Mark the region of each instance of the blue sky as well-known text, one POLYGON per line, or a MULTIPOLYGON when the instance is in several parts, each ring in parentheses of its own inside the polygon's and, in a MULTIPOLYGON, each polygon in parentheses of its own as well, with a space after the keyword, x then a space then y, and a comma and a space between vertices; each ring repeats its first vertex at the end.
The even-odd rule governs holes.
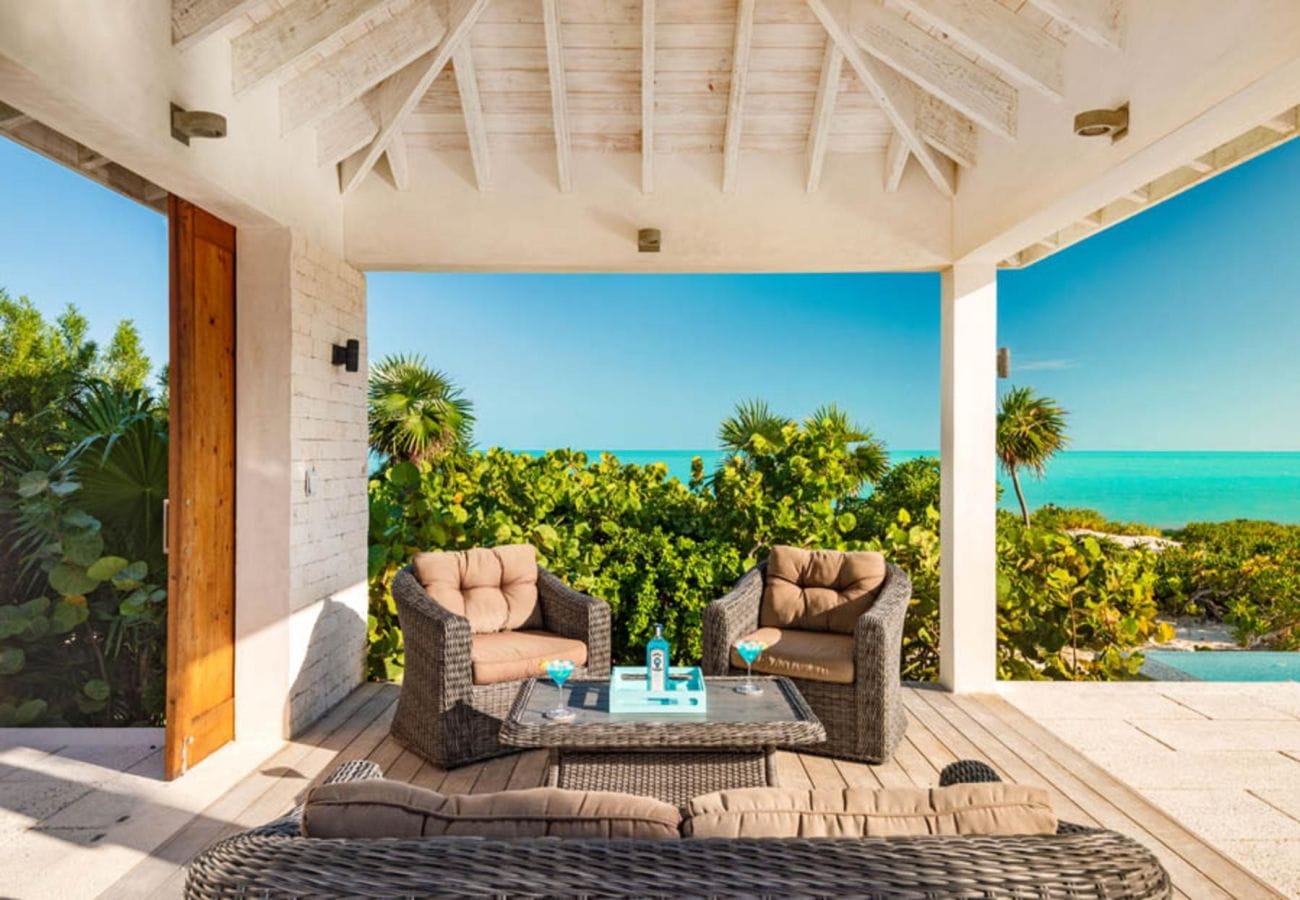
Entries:
MULTIPOLYGON (((706 276, 511 276, 374 273, 369 277, 370 353, 417 352, 453 376, 477 404, 480 444, 519 447, 700 448, 713 446, 717 423, 739 399, 759 395, 787 414, 802 415, 824 401, 837 401, 897 449, 933 449, 938 439, 938 278, 930 275, 706 276)), ((1029 384, 1061 401, 1070 411, 1076 449, 1300 449, 1300 227, 1296 223, 1296 197, 1300 195, 1300 142, 1293 142, 1032 268, 1000 276, 1000 342, 1012 347, 1016 384, 1029 384)), ((0 139, 0 285, 53 313, 73 301, 89 316, 95 336, 106 340, 119 317, 134 318, 155 361, 166 358, 166 222, 158 215, 0 139)))

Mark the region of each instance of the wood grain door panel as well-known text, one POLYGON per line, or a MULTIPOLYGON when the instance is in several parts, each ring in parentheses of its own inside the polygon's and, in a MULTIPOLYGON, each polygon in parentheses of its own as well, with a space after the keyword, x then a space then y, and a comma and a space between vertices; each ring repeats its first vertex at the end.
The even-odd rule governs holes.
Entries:
POLYGON ((234 736, 235 268, 235 228, 177 197, 169 200, 172 269, 170 389, 169 586, 167 713, 165 768, 167 778, 178 777, 234 736))

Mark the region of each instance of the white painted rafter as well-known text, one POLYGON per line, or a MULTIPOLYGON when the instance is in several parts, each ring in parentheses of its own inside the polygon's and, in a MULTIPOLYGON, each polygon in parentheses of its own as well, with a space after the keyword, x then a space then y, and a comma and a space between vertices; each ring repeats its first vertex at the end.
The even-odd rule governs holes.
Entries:
POLYGON ((338 32, 390 0, 296 0, 232 39, 231 48, 233 90, 238 95, 274 77, 302 59, 338 32))
POLYGON ((471 158, 477 184, 479 191, 488 191, 491 186, 491 168, 486 125, 482 109, 476 69, 473 58, 473 52, 469 41, 464 41, 453 53, 452 59, 460 102, 466 130, 471 158))
POLYGON ((561 191, 566 193, 572 190, 571 157, 571 138, 568 113, 567 88, 558 0, 542 0, 548 75, 550 88, 556 150, 558 183, 561 191))
POLYGON ((434 47, 405 66, 380 86, 373 101, 374 112, 378 122, 378 133, 367 147, 353 153, 339 165, 340 185, 343 193, 349 193, 360 184, 389 146, 400 134, 404 122, 445 67, 455 49, 465 41, 490 0, 455 0, 452 5, 450 21, 434 47))
POLYGON ((748 84, 750 55, 752 46, 755 0, 738 0, 733 49, 731 77, 724 140, 722 191, 729 194, 735 190, 738 172, 741 137, 743 129, 744 105, 748 84))
POLYGON ((894 0, 898 5, 929 26, 939 29, 955 42, 1018 82, 1036 90, 1053 100, 1062 100, 1065 88, 1064 65, 1064 45, 1022 16, 1009 9, 997 0, 894 0))
POLYGON ((1123 0, 1027 0, 1031 5, 1055 19, 1075 33, 1101 47, 1112 50, 1123 49, 1123 0))
POLYGON ((286 134, 302 126, 317 124, 359 98, 376 85, 393 75, 440 43, 447 32, 446 24, 427 0, 421 0, 408 9, 372 29, 364 35, 280 86, 281 133, 286 134))
POLYGON ((409 189, 410 181, 410 170, 405 139, 400 133, 388 146, 385 152, 394 186, 398 191, 405 191, 409 189))
POLYGON ((182 50, 190 47, 229 25, 261 4, 263 0, 172 0, 171 16, 172 42, 175 49, 182 50))
POLYGON ((1015 139, 1017 125, 1018 93, 1014 87, 958 52, 954 48, 896 14, 873 3, 858 1, 852 5, 851 34, 863 49, 913 82, 994 133, 1010 140, 1015 139))
POLYGON ((826 154, 829 143, 844 60, 844 56, 834 41, 828 38, 826 44, 807 147, 807 170, 806 191, 811 192, 816 191, 820 183, 826 154))
POLYGON ((884 112, 936 187, 946 195, 952 196, 956 189, 956 174, 954 164, 931 148, 918 126, 922 100, 920 91, 904 78, 866 53, 851 36, 849 30, 849 10, 846 0, 807 0, 808 4, 868 92, 884 112))
POLYGON ((896 130, 891 136, 885 152, 884 183, 885 190, 892 193, 898 190, 909 159, 911 155, 905 142, 896 130))

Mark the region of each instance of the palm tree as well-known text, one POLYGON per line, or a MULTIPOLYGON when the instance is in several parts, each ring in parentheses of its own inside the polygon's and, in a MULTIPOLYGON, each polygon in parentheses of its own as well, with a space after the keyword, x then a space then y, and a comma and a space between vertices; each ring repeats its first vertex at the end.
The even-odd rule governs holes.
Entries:
POLYGON ((854 470, 861 483, 876 484, 888 469, 888 456, 884 443, 877 438, 873 432, 852 421, 846 411, 832 403, 818 407, 806 421, 808 428, 821 428, 836 441, 853 446, 854 470))
POLYGON ((453 450, 466 448, 472 443, 473 405, 444 373, 429 367, 423 356, 389 355, 370 369, 368 394, 369 440, 371 449, 389 459, 416 462, 440 457, 453 450))
POLYGON ((781 441, 782 429, 789 424, 790 420, 773 412, 765 401, 757 398, 738 402, 734 415, 723 420, 719 428, 718 436, 721 448, 736 453, 744 453, 754 437, 758 436, 771 443, 775 444, 781 441))
POLYGON ((1045 474, 1046 465, 1050 458, 1067 445, 1068 439, 1065 432, 1067 412, 1051 398, 1036 396, 1030 388, 1011 388, 1002 397, 997 419, 996 452, 1000 462, 1012 481, 1025 524, 1030 525, 1030 516, 1019 478, 1019 470, 1026 469, 1040 478, 1045 474))

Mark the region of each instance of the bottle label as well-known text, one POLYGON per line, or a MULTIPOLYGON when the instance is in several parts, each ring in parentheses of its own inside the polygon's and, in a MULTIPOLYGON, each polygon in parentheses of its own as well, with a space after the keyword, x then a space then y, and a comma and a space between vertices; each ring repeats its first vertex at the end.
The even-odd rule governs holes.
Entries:
POLYGON ((666 654, 661 650, 655 649, 649 653, 649 689, 653 691, 663 691, 666 687, 666 654))

